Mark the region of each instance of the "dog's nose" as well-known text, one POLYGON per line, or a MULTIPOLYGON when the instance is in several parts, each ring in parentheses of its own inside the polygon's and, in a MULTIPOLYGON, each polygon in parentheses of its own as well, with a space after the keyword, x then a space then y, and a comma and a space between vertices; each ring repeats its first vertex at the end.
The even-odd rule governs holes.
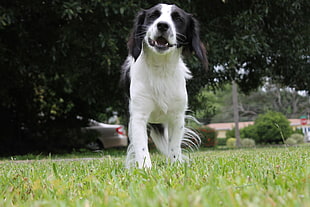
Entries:
POLYGON ((157 25, 157 29, 162 32, 166 32, 169 28, 169 25, 165 22, 159 22, 157 25))

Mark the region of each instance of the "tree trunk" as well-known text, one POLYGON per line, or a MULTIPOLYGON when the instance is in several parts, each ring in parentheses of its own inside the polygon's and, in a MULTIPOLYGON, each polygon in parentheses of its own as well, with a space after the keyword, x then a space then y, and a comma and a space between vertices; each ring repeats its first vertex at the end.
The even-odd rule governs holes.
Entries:
POLYGON ((232 83, 232 87, 233 103, 234 115, 235 131, 236 145, 237 147, 241 147, 240 133, 239 130, 239 116, 238 103, 238 99, 237 86, 235 81, 233 81, 232 83))

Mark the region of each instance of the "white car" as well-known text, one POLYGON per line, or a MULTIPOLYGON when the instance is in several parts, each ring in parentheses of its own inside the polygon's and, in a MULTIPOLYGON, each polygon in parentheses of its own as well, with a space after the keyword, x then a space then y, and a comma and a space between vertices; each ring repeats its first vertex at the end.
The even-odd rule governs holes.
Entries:
MULTIPOLYGON (((123 125, 109 124, 98 122, 94 120, 90 120, 89 122, 89 126, 84 128, 84 130, 93 130, 99 133, 98 139, 99 143, 100 147, 103 147, 104 149, 116 147, 127 147, 128 145, 128 138, 126 132, 126 131, 123 125)), ((99 146, 95 146, 94 142, 93 144, 88 145, 89 148, 94 148, 99 147, 99 146)))

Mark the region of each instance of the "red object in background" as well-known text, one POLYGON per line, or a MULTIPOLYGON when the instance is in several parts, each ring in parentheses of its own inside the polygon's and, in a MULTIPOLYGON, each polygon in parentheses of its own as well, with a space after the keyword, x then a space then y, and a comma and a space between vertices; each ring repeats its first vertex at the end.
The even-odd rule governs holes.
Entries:
POLYGON ((307 125, 307 120, 308 122, 307 118, 302 118, 300 119, 301 125, 307 125))

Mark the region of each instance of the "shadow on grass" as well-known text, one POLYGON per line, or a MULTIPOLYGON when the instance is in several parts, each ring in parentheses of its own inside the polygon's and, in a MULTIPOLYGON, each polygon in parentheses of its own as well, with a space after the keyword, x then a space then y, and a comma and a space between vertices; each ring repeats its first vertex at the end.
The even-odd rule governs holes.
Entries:
POLYGON ((81 149, 77 151, 74 151, 70 153, 60 153, 56 154, 48 153, 40 153, 34 154, 18 155, 6 156, 0 157, 0 160, 4 161, 7 160, 39 160, 50 159, 54 160, 59 159, 67 159, 88 158, 101 158, 105 156, 120 157, 125 155, 126 153, 126 148, 114 148, 112 149, 106 149, 93 151, 85 149, 81 149))

